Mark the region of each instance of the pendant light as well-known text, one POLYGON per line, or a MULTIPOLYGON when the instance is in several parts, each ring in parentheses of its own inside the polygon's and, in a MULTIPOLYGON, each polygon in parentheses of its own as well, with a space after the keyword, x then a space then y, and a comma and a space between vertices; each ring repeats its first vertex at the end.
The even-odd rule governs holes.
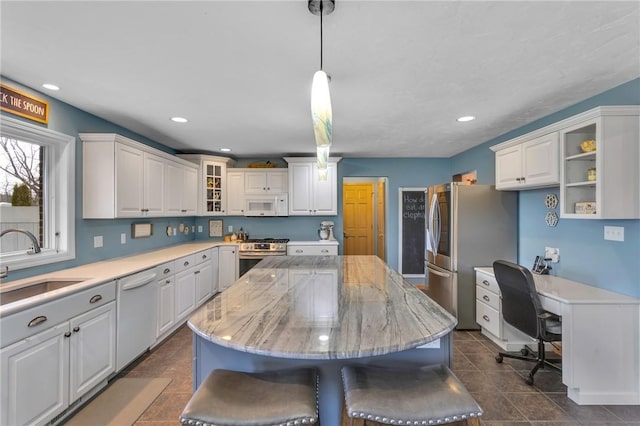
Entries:
POLYGON ((327 166, 330 148, 332 141, 332 112, 329 88, 329 77, 323 69, 323 15, 332 13, 336 5, 334 0, 308 0, 308 8, 311 13, 320 16, 320 70, 315 73, 313 77, 311 96, 311 109, 314 133, 317 151, 317 163, 319 180, 327 180, 327 166))

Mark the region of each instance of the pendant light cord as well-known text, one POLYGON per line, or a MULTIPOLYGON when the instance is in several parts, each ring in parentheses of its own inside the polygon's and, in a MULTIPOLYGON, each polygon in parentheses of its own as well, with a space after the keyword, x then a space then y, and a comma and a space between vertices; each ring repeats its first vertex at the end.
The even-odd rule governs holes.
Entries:
POLYGON ((321 0, 320 3, 320 55, 320 70, 323 70, 323 1, 321 0))

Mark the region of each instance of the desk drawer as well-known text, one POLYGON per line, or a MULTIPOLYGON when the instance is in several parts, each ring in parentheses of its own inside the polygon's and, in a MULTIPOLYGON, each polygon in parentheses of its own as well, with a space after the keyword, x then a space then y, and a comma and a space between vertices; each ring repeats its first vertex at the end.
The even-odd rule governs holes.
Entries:
POLYGON ((498 310, 492 308, 488 305, 479 301, 476 304, 476 321, 480 326, 496 336, 501 338, 500 316, 498 310))
POLYGON ((499 295, 500 293, 499 287, 496 280, 494 276, 480 271, 476 271, 476 284, 481 287, 485 288, 494 293, 499 295))
POLYGON ((499 295, 488 290, 484 287, 477 285, 476 288, 476 297, 478 301, 486 304, 498 311, 500 310, 500 300, 499 295))
POLYGON ((562 315, 561 302, 557 301, 558 300, 553 299, 540 295, 539 300, 540 298, 541 305, 543 309, 549 312, 553 313, 557 315, 562 315))

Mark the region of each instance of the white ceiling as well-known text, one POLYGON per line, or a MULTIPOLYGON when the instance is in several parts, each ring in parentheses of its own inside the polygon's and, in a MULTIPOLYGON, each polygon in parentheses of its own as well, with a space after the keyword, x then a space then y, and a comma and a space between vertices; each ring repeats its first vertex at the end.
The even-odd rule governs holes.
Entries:
MULTIPOLYGON (((587 98, 640 76, 640 1, 364 1, 336 0, 335 12, 324 17, 324 69, 333 77, 330 85, 334 119, 332 154, 348 157, 448 157, 587 98), (460 124, 455 118, 470 114, 478 120, 460 124)), ((274 1, 1 1, 1 75, 38 90, 45 81, 59 85, 61 90, 47 94, 175 149, 217 152, 220 147, 230 147, 234 157, 276 156, 315 153, 309 105, 311 80, 320 63, 320 18, 308 12, 306 0, 274 1), (182 125, 169 121, 172 116, 185 116, 191 121, 182 125)))

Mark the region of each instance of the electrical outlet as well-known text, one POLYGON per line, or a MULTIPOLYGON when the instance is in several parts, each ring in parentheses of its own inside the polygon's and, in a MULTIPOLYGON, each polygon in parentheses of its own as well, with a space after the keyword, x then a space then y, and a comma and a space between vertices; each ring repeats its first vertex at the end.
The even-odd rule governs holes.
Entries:
POLYGON ((203 231, 203 227, 200 225, 198 225, 198 233, 202 233, 203 231))
POLYGON ((228 231, 229 233, 233 232, 233 227, 232 225, 228 225, 228 231))
POLYGON ((94 236, 94 248, 98 248, 103 247, 103 236, 94 236))
POLYGON ((545 259, 550 259, 550 262, 554 263, 558 263, 559 261, 559 248, 545 247, 545 256, 544 254, 545 259))
POLYGON ((604 226, 604 239, 607 240, 624 242, 624 227, 612 226, 604 226))
POLYGON ((121 244, 126 244, 126 233, 121 233, 121 237, 120 240, 121 244))
POLYGON ((167 237, 168 236, 172 236, 174 234, 172 229, 171 226, 168 226, 166 230, 167 237))
POLYGON ((178 228, 179 232, 182 232, 180 233, 184 232, 185 229, 185 225, 181 223, 182 224, 179 224, 178 228))

